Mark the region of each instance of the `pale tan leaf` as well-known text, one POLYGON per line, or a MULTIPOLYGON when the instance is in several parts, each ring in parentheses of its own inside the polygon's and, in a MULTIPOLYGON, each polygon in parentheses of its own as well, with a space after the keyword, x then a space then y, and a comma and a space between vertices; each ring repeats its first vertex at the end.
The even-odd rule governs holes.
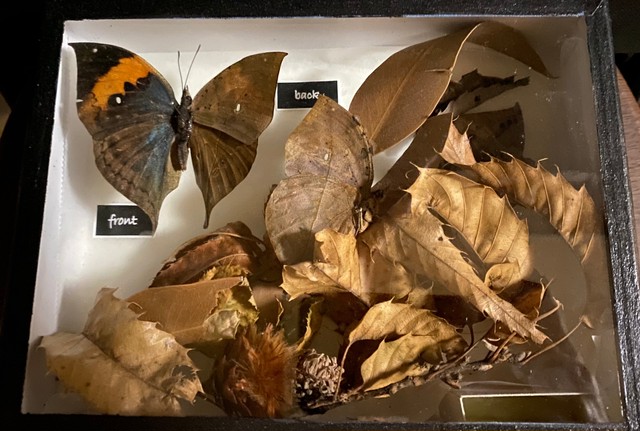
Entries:
POLYGON ((538 55, 531 47, 521 33, 509 26, 495 22, 483 22, 472 27, 438 38, 408 47, 392 55, 373 71, 357 91, 348 110, 359 117, 365 129, 376 145, 376 152, 386 149, 412 134, 420 127, 433 111, 442 97, 449 84, 452 73, 463 45, 468 42, 478 44, 510 56, 528 65, 539 72, 548 75, 546 68, 538 55))
POLYGON ((103 288, 98 294, 96 303, 90 312, 82 334, 57 333, 43 338, 40 346, 45 350, 48 368, 57 376, 68 389, 80 393, 98 411, 109 414, 132 415, 182 415, 180 399, 193 402, 197 393, 203 391, 195 366, 187 354, 187 350, 178 343, 172 335, 157 328, 155 323, 138 320, 138 315, 129 308, 129 303, 113 296, 115 289, 103 288))
POLYGON ((434 341, 434 346, 452 356, 463 351, 467 344, 454 327, 428 310, 417 308, 409 304, 395 303, 391 300, 372 306, 361 320, 348 335, 349 345, 362 340, 379 340, 391 336, 395 337, 410 334, 431 337, 434 341))
POLYGON ((427 363, 417 364, 421 354, 425 349, 433 346, 434 342, 433 336, 418 336, 407 334, 396 340, 387 342, 383 340, 375 352, 363 362, 360 370, 363 381, 363 390, 368 391, 382 388, 400 381, 410 376, 427 372, 431 366, 427 363))
POLYGON ((438 169, 418 168, 419 176, 408 191, 411 196, 411 210, 414 215, 420 216, 431 209, 435 210, 449 224, 459 231, 487 266, 509 262, 517 262, 517 267, 520 271, 519 280, 528 276, 532 268, 529 247, 528 227, 526 221, 519 218, 505 197, 500 197, 492 188, 479 184, 453 172, 438 169))
POLYGON ((480 280, 473 268, 445 235, 440 221, 428 211, 418 216, 405 214, 401 201, 392 208, 385 218, 374 224, 362 235, 362 239, 373 248, 379 249, 381 253, 391 260, 402 264, 411 272, 428 276, 454 293, 463 297, 479 310, 485 313, 494 320, 503 322, 513 331, 540 344, 547 338, 532 322, 510 304, 503 300, 480 280))

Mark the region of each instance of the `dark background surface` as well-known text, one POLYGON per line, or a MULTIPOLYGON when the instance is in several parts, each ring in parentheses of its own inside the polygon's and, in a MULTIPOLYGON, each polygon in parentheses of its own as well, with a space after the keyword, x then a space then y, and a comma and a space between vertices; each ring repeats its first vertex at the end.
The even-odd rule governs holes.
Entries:
MULTIPOLYGON (((42 37, 40 30, 46 27, 47 17, 37 3, 20 2, 21 4, 2 2, 0 6, 0 44, 2 48, 0 66, 0 91, 13 111, 0 141, 0 189, 3 215, 0 220, 0 338, 5 337, 4 322, 25 316, 16 316, 15 310, 7 308, 8 275, 11 269, 21 264, 15 257, 15 252, 33 237, 34 233, 15 232, 16 218, 14 210, 20 198, 20 173, 23 166, 31 162, 25 155, 30 153, 25 146, 27 133, 38 133, 30 128, 29 120, 45 96, 35 84, 45 66, 38 62, 50 42, 42 37)), ((636 99, 640 97, 640 0, 610 0, 614 46, 616 55, 615 60, 636 99)), ((9 352, 0 352, 0 366, 22 369, 24 365, 22 355, 16 355, 15 364, 9 352)), ((140 9, 153 8, 155 4, 166 5, 171 2, 139 1, 140 9)), ((11 341, 24 341, 4 339, 2 347, 11 346, 11 341)), ((11 289, 32 289, 32 286, 10 286, 11 289)), ((39 225, 34 225, 34 231, 39 238, 39 225)))

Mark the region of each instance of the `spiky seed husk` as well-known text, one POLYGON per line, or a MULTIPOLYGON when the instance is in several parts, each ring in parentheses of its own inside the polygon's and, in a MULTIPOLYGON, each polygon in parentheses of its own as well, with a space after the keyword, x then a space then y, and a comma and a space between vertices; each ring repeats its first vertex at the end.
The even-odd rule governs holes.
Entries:
POLYGON ((216 364, 213 374, 213 392, 220 406, 231 416, 239 416, 281 418, 287 415, 293 405, 295 357, 295 349, 288 345, 282 331, 276 331, 272 325, 268 325, 264 332, 259 333, 253 324, 241 333, 229 344, 224 355, 216 364))

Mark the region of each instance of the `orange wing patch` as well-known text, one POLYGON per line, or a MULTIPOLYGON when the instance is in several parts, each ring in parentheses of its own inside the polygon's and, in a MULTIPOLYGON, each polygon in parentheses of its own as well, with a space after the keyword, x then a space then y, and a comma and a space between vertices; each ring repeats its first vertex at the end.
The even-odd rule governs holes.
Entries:
POLYGON ((123 94, 125 91, 125 83, 128 82, 135 85, 137 80, 146 77, 154 70, 136 57, 122 58, 118 65, 114 66, 105 74, 98 79, 93 87, 92 92, 95 98, 92 105, 102 109, 106 108, 110 97, 116 94, 123 94))

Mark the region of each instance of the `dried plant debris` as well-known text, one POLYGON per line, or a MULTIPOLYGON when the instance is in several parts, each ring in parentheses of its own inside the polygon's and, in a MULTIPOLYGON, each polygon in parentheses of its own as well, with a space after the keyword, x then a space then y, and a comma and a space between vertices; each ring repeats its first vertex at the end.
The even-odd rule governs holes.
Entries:
POLYGON ((123 301, 114 297, 112 289, 102 289, 82 334, 57 333, 42 340, 49 368, 69 390, 81 393, 98 412, 121 414, 183 414, 182 406, 199 396, 232 416, 274 417, 305 417, 365 398, 389 396, 401 389, 439 380, 457 388, 466 374, 484 372, 505 361, 521 367, 570 337, 572 330, 552 339, 540 321, 563 310, 551 293, 555 289, 533 262, 528 217, 542 214, 572 248, 588 279, 588 307, 574 330, 584 323, 597 324, 602 275, 596 271, 607 262, 601 215, 584 185, 576 188, 559 171, 555 174, 525 158, 524 113, 519 104, 500 110, 466 112, 489 99, 529 84, 528 78, 483 76, 475 69, 454 83, 450 79, 463 45, 468 42, 492 48, 549 77, 539 57, 517 31, 501 24, 488 22, 398 51, 374 70, 358 90, 348 110, 323 95, 286 140, 283 178, 265 198, 265 237, 258 238, 239 220, 185 242, 165 261, 149 286, 123 301), (381 180, 374 184, 373 155, 413 134, 413 141, 381 180), (208 361, 207 369, 196 369, 188 354, 202 352, 208 361), (516 207, 529 208, 526 218, 516 207))

